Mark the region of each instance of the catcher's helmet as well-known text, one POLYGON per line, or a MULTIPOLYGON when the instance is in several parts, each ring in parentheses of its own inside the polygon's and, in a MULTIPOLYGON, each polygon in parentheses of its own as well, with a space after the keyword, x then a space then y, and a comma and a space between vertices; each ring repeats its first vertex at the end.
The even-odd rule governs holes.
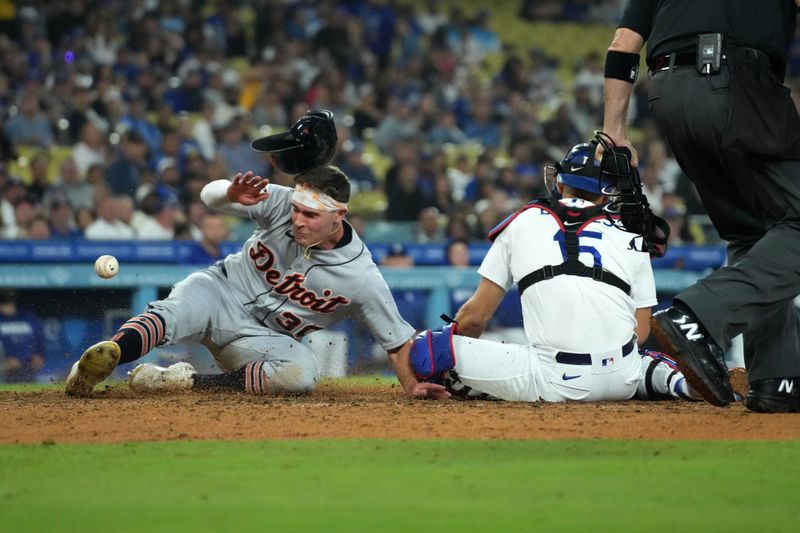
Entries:
POLYGON ((599 162, 595 161, 594 156, 597 146, 596 142, 577 144, 568 152, 563 161, 555 165, 557 182, 574 188, 596 194, 606 194, 613 189, 614 184, 601 179, 601 174, 599 162))
POLYGON ((252 144, 252 148, 258 151, 269 152, 274 165, 284 173, 294 175, 328 163, 332 158, 336 150, 337 136, 332 112, 327 110, 310 110, 291 127, 290 131, 257 139, 252 144))

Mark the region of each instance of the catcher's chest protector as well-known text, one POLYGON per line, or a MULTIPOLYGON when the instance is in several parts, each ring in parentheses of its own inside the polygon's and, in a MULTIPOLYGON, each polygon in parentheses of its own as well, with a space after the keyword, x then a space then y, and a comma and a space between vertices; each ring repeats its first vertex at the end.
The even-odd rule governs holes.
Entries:
POLYGON ((527 204, 521 209, 508 217, 490 232, 488 236, 489 240, 493 242, 497 237, 515 218, 528 209, 537 208, 548 213, 555 218, 563 235, 566 255, 566 260, 558 265, 548 265, 534 271, 521 278, 518 284, 520 295, 533 284, 560 275, 571 275, 591 278, 597 281, 605 283, 617 288, 630 295, 630 285, 609 271, 598 266, 590 267, 581 263, 579 259, 580 249, 580 233, 591 223, 600 219, 606 219, 610 216, 603 211, 603 206, 596 206, 579 208, 572 206, 568 207, 557 201, 552 202, 544 197, 527 204))

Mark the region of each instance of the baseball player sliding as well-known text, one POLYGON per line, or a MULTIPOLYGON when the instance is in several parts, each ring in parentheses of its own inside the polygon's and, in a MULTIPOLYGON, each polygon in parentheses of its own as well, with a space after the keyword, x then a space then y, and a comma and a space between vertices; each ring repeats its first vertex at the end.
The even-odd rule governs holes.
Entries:
POLYGON ((136 360, 154 348, 189 340, 207 345, 224 374, 198 375, 190 364, 183 362, 164 368, 149 364, 139 365, 129 373, 129 385, 135 390, 232 390, 258 394, 303 393, 314 389, 319 374, 314 354, 299 341, 308 334, 349 318, 363 322, 399 368, 398 375, 409 396, 441 398, 450 396, 443 385, 419 382, 400 361, 407 361, 414 329, 400 317, 391 293, 366 246, 345 219, 350 192, 349 180, 337 167, 326 165, 334 154, 337 137, 331 112, 311 110, 287 132, 255 140, 252 148, 269 153, 274 166, 288 174, 294 174, 295 188, 278 186, 250 172, 236 174, 232 181, 222 179, 206 184, 200 196, 208 206, 223 212, 252 218, 258 227, 240 251, 176 284, 166 299, 149 303, 147 311, 128 320, 112 338, 88 348, 70 370, 66 384, 66 394, 85 397, 119 365, 136 360))
MULTIPOLYGON (((601 171, 601 164, 594 162, 595 144, 587 143, 575 146, 549 176, 557 179, 553 198, 534 201, 508 218, 489 234, 492 245, 478 270, 482 277, 476 292, 459 310, 454 321, 438 330, 422 332, 415 340, 407 362, 418 380, 443 383, 461 395, 486 395, 503 400, 559 402, 569 400, 585 401, 608 400, 679 398, 699 399, 667 355, 637 349, 649 334, 650 308, 657 303, 653 273, 642 237, 631 233, 622 223, 657 225, 643 200, 632 194, 622 199, 629 204, 609 204, 625 186, 615 180, 625 173, 601 171), (518 345, 478 339, 509 288, 515 283, 519 285, 525 333, 530 344, 518 345)), ((667 239, 656 238, 662 246, 667 239)))

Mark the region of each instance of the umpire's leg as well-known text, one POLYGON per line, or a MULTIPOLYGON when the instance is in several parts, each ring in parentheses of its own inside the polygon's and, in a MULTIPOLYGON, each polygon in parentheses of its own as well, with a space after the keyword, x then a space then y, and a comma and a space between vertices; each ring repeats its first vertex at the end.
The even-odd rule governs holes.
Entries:
POLYGON ((653 76, 650 97, 651 109, 683 170, 693 180, 713 222, 722 237, 730 241, 731 264, 677 295, 677 299, 688 305, 720 346, 726 350, 732 337, 741 332, 750 333, 749 346, 754 374, 751 379, 800 376, 800 350, 797 346, 797 320, 786 303, 800 293, 800 161, 786 161, 767 164, 746 155, 723 150, 720 143, 726 126, 729 93, 727 69, 716 76, 700 76, 691 68, 658 73, 653 76))
POLYGON ((770 226, 762 238, 752 245, 737 246, 736 242, 731 244, 730 266, 719 270, 675 297, 689 305, 713 337, 724 346, 739 332, 744 332, 746 362, 750 379, 757 380, 772 378, 800 376, 800 351, 799 324, 792 300, 800 293, 800 161, 783 161, 764 165, 759 169, 749 168, 754 172, 738 179, 749 179, 752 184, 752 193, 767 213, 770 226), (713 302, 713 308, 704 302, 713 302))

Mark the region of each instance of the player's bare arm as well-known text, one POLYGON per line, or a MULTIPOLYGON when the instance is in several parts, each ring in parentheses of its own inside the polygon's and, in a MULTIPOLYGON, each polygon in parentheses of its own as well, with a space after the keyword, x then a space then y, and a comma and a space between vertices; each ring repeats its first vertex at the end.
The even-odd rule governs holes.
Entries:
MULTIPOLYGON (((623 80, 606 77, 604 84, 604 101, 605 111, 604 116, 603 131, 608 134, 617 145, 627 147, 632 153, 631 163, 634 166, 638 166, 638 154, 627 137, 627 116, 628 108, 633 89, 633 84, 623 80)), ((644 44, 644 39, 639 33, 627 28, 618 28, 608 49, 610 51, 639 54, 644 44)), ((601 143, 597 149, 595 156, 597 160, 601 159, 604 150, 601 143)))
POLYGON ((460 333, 464 336, 476 338, 480 336, 507 292, 501 287, 486 278, 482 278, 476 291, 462 306, 456 314, 455 320, 458 324, 460 333))
POLYGON ((418 381, 411 367, 409 359, 409 353, 412 346, 412 341, 410 340, 403 345, 388 352, 391 361, 399 380, 407 395, 412 398, 442 400, 450 398, 450 394, 443 385, 432 383, 418 381))
POLYGON ((638 344, 641 346, 648 339, 650 332, 650 326, 651 308, 647 307, 645 308, 638 308, 635 312, 635 317, 637 324, 635 330, 638 340, 638 344))
POLYGON ((228 188, 226 194, 228 199, 232 202, 238 203, 246 206, 255 205, 267 199, 269 195, 265 188, 269 183, 269 179, 255 175, 251 170, 245 173, 237 173, 228 188))

